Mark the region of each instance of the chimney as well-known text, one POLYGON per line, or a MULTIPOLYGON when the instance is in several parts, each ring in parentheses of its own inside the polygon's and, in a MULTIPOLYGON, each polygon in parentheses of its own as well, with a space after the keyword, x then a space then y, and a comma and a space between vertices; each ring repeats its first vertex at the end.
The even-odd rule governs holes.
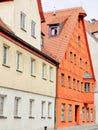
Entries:
POLYGON ((54 6, 53 15, 54 16, 56 16, 56 13, 55 8, 54 6))

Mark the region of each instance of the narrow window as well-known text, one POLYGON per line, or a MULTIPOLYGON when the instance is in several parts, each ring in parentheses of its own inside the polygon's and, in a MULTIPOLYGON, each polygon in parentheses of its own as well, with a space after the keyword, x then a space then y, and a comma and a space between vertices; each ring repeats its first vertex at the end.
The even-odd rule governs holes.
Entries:
POLYGON ((72 121, 72 105, 68 105, 68 121, 72 121))
POLYGON ((42 101, 41 108, 41 117, 44 118, 45 118, 45 101, 42 101))
POLYGON ((49 70, 49 79, 52 83, 53 81, 53 67, 50 67, 49 70))
POLYGON ((4 45, 3 48, 3 65, 8 65, 8 55, 9 47, 6 45, 4 45))
POLYGON ((86 111, 86 121, 89 122, 89 108, 87 108, 86 111))
POLYGON ((85 118, 84 107, 82 109, 82 122, 86 121, 85 120, 85 118))
POLYGON ((87 66, 88 68, 87 62, 85 62, 85 69, 87 72, 87 66))
POLYGON ((74 54, 74 65, 76 65, 76 54, 74 54))
POLYGON ((21 66, 22 62, 21 64, 22 60, 21 57, 22 59, 22 53, 21 53, 17 51, 16 58, 17 58, 16 65, 16 69, 20 71, 21 70, 21 66))
POLYGON ((64 122, 65 120, 65 104, 63 102, 61 105, 61 121, 64 122))
POLYGON ((80 68, 82 68, 82 58, 80 58, 80 68))
POLYGON ((64 87, 65 79, 65 77, 63 73, 61 73, 61 86, 64 87))
POLYGON ((22 98, 18 97, 15 97, 15 101, 14 110, 14 116, 15 118, 19 117, 19 107, 20 99, 22 98))
POLYGON ((26 15, 22 12, 21 11, 20 20, 20 25, 21 29, 25 30, 25 21, 26 15))
POLYGON ((44 62, 42 65, 42 78, 45 79, 46 79, 46 64, 44 62))
POLYGON ((90 120, 93 121, 93 109, 91 108, 90 116, 90 120))
POLYGON ((78 81, 77 79, 77 89, 79 92, 80 88, 79 79, 78 81))
POLYGON ((71 78, 72 77, 68 76, 68 88, 71 88, 71 78))
POLYGON ((34 100, 32 99, 30 99, 29 104, 29 118, 34 118, 34 100))
POLYGON ((76 89, 76 79, 73 79, 73 89, 76 89))
POLYGON ((86 92, 90 92, 90 83, 86 82, 85 84, 84 82, 84 91, 86 92))
POLYGON ((35 76, 35 59, 31 59, 31 75, 34 76, 35 76))
POLYGON ((78 46, 80 46, 80 36, 78 36, 78 46))
POLYGON ((35 29, 36 23, 33 21, 31 21, 31 34, 34 38, 35 36, 35 29))
POLYGON ((71 51, 70 54, 70 62, 73 62, 73 58, 72 55, 73 55, 71 51))
POLYGON ((52 118, 52 103, 50 102, 48 102, 48 118, 52 118))
POLYGON ((3 116, 4 114, 4 100, 5 96, 1 95, 0 96, 0 116, 3 116))
POLYGON ((81 82, 81 92, 83 92, 84 91, 83 86, 83 82, 81 82))

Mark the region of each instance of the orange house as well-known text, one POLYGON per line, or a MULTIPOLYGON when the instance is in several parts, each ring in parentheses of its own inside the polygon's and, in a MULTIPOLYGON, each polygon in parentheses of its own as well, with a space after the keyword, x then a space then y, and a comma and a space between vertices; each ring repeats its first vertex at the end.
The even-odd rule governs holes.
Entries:
POLYGON ((87 15, 81 7, 80 7, 68 9, 63 10, 59 10, 55 12, 48 12, 44 14, 45 19, 45 23, 42 23, 42 31, 45 35, 44 38, 44 42, 42 45, 42 51, 48 55, 60 62, 57 72, 57 86, 56 93, 57 91, 56 98, 56 111, 55 116, 56 114, 56 119, 55 124, 56 128, 60 128, 70 126, 82 124, 89 124, 94 123, 94 91, 95 79, 89 49, 86 34, 84 24, 84 17, 87 15))

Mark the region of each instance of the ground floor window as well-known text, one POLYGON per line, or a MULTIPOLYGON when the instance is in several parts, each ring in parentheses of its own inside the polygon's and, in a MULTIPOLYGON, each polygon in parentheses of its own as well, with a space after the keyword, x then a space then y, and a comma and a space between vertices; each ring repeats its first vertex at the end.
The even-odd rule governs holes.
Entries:
POLYGON ((68 106, 68 121, 72 121, 72 105, 70 103, 68 106))
POLYGON ((82 109, 82 120, 84 123, 85 119, 84 107, 82 109))
POLYGON ((61 120, 62 122, 65 121, 65 104, 63 102, 61 105, 61 120))

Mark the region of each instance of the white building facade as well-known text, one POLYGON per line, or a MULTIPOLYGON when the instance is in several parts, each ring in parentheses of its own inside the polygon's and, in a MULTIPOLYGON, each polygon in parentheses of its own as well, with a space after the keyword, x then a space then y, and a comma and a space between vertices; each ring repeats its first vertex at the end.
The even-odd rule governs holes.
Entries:
POLYGON ((89 46, 91 57, 94 70, 96 80, 96 84, 94 93, 94 97, 95 111, 95 122, 98 123, 98 59, 97 61, 98 57, 98 21, 97 23, 95 19, 93 22, 87 22, 86 25, 87 35, 89 46))

